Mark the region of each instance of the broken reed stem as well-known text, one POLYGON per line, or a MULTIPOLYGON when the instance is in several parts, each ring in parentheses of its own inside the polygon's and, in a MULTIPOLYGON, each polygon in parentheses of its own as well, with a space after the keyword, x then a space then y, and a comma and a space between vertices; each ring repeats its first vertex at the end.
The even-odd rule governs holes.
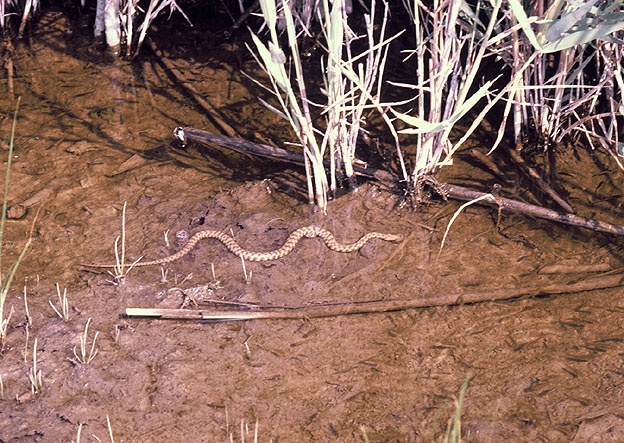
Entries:
POLYGON ((106 416, 107 426, 107 427, 109 434, 109 436, 111 443, 114 443, 115 440, 114 440, 111 423, 110 420, 108 413, 106 416))

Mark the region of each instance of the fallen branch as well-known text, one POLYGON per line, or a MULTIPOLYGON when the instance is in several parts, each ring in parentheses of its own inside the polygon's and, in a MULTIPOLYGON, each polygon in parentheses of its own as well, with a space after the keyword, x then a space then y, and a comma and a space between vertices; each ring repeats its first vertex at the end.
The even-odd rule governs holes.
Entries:
MULTIPOLYGON (((476 204, 491 206, 523 214, 560 223, 617 235, 624 235, 624 226, 617 225, 554 210, 474 190, 460 186, 444 183, 438 183, 434 181, 433 189, 447 198, 465 201, 480 199, 476 204)), ((191 141, 228 148, 246 154, 258 156, 299 165, 304 165, 304 159, 303 154, 295 153, 279 148, 235 138, 214 134, 209 132, 187 127, 179 127, 174 130, 174 135, 183 142, 191 141)), ((390 173, 379 169, 354 165, 355 173, 381 182, 393 184, 397 179, 390 173)), ((326 166, 330 165, 327 160, 326 166)))
POLYGON ((378 313, 428 307, 447 306, 513 299, 523 297, 581 292, 616 287, 624 284, 624 274, 607 274, 585 280, 575 282, 523 288, 500 289, 491 291, 456 294, 438 294, 409 299, 402 299, 318 305, 276 308, 261 308, 254 310, 228 310, 206 309, 197 310, 173 309, 126 308, 126 316, 131 317, 148 317, 164 319, 216 321, 235 321, 261 319, 301 319, 331 317, 356 314, 378 313))
MULTIPOLYGON (((185 143, 189 140, 194 142, 211 145, 215 145, 230 149, 245 154, 253 155, 303 166, 305 165, 304 154, 291 152, 284 149, 263 144, 256 143, 241 139, 215 134, 205 131, 187 127, 178 127, 174 129, 174 136, 185 143)), ((389 172, 373 168, 364 167, 354 164, 353 167, 356 174, 377 180, 382 182, 391 183, 395 182, 394 176, 389 172)), ((325 167, 329 167, 329 159, 324 161, 325 167)))
POLYGON ((534 205, 473 190, 463 187, 444 183, 440 183, 436 186, 446 197, 466 201, 474 200, 480 198, 478 204, 496 207, 527 215, 560 223, 590 229, 595 231, 619 235, 624 235, 624 226, 609 223, 568 213, 564 213, 534 205))

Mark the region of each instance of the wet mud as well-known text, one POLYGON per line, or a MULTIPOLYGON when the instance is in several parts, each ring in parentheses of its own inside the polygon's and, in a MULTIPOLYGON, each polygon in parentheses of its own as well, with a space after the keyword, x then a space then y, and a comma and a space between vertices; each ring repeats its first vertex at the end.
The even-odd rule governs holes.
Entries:
MULTIPOLYGON (((176 86, 157 62, 146 56, 134 62, 105 63, 67 38, 65 18, 52 10, 42 18, 31 47, 16 52, 16 92, 21 98, 8 204, 17 214, 5 224, 2 273, 14 263, 34 224, 33 239, 6 299, 5 315, 12 312, 1 357, 0 442, 77 441, 109 441, 109 428, 117 442, 252 441, 257 423, 258 441, 340 441, 409 442, 439 440, 454 413, 461 385, 471 375, 462 410, 463 441, 616 441, 624 435, 622 373, 624 306, 620 289, 505 301, 310 319, 205 322, 125 317, 126 307, 202 309, 224 303, 244 309, 250 305, 295 306, 416 298, 432 294, 461 293, 577 281, 587 274, 540 274, 543 266, 602 264, 613 270, 622 267, 621 239, 475 206, 467 207, 451 226, 443 249, 439 248, 450 219, 461 203, 437 200, 412 208, 395 189, 372 182, 331 202, 326 216, 307 207, 303 171, 206 147, 174 145, 171 131, 179 125, 215 131, 213 124, 176 86), (207 229, 224 230, 246 249, 266 252, 280 247, 293 230, 312 223, 332 231, 340 242, 351 243, 370 230, 403 235, 400 244, 373 240, 356 253, 330 251, 319 238, 303 238, 291 253, 277 261, 244 264, 216 240, 202 240, 187 256, 164 266, 133 268, 120 285, 105 270, 85 269, 81 263, 114 263, 114 239, 120 235, 124 201, 126 205, 125 260, 151 260, 179 251, 190 234, 207 229), (42 388, 33 394, 29 377, 35 338, 42 388), (50 306, 60 307, 55 284, 67 290, 70 318, 65 322, 50 306), (88 363, 81 362, 81 339, 88 321, 87 360, 96 331, 95 354, 88 363)), ((252 62, 236 56, 245 50, 225 43, 206 52, 223 58, 170 57, 193 85, 247 138, 264 137, 280 142, 288 140, 289 130, 255 100, 257 92, 239 68, 256 72, 252 62)), ((557 158, 557 184, 579 214, 617 223, 621 219, 623 174, 606 154, 580 146, 560 149, 557 158)), ((469 156, 468 148, 485 148, 489 134, 484 130, 442 173, 440 179, 488 191, 497 180, 469 156)), ((14 102, 2 94, 0 128, 2 150, 6 155, 14 102)), ((534 194, 520 181, 503 189, 506 195, 535 203, 534 194)))

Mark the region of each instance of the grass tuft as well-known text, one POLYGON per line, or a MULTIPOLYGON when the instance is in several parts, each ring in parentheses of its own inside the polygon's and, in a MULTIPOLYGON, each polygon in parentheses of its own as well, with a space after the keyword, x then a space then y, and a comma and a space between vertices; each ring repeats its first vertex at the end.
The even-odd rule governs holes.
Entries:
POLYGON ((461 443, 461 415, 466 392, 469 383, 472 377, 473 369, 471 367, 460 389, 459 397, 456 401, 456 407, 454 416, 448 422, 445 435, 443 439, 443 443, 461 443))
POLYGON ((70 319, 69 314, 69 305, 67 297, 67 290, 65 287, 61 296, 60 288, 58 283, 56 283, 56 289, 59 301, 59 309, 49 300, 50 305, 55 312, 63 321, 67 323, 70 319))
POLYGON ((109 273, 113 278, 113 280, 108 280, 108 282, 116 286, 122 285, 125 281, 125 277, 129 272, 142 258, 141 256, 126 268, 125 255, 126 236, 125 235, 126 211, 127 202, 124 202, 122 212, 121 235, 115 238, 114 245, 115 266, 112 273, 110 270, 109 273), (121 239, 121 247, 119 244, 121 239))
POLYGON ((81 364, 88 364, 94 359, 98 352, 98 349, 95 348, 97 338, 99 334, 99 331, 96 331, 89 351, 87 351, 88 333, 89 325, 92 319, 90 317, 86 323, 85 328, 83 333, 80 337, 80 355, 76 351, 76 346, 74 346, 73 352, 75 357, 75 361, 81 364))

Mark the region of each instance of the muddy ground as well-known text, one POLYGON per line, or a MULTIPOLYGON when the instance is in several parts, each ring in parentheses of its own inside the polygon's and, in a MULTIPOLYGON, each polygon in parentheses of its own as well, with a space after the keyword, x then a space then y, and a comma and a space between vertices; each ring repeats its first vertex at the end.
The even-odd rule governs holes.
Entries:
MULTIPOLYGON (((364 431, 371 442, 438 441, 455 410, 461 384, 472 370, 462 412, 464 441, 614 441, 624 438, 622 372, 624 307, 620 289, 507 301, 316 319, 262 320, 221 323, 126 318, 126 307, 195 307, 182 293, 193 294, 201 307, 209 301, 299 306, 327 303, 417 298, 425 295, 482 291, 576 281, 587 274, 540 274, 545 265, 603 264, 612 269, 622 267, 621 239, 529 218, 476 207, 468 208, 454 224, 440 253, 443 233, 459 203, 436 201, 415 208, 404 204, 395 189, 370 182, 330 203, 327 216, 308 210, 301 171, 203 146, 175 147, 170 134, 177 125, 216 131, 213 125, 148 54, 133 62, 107 63, 82 40, 69 34, 64 15, 48 10, 34 31, 32 47, 21 46, 15 54, 16 94, 22 96, 8 205, 28 210, 24 217, 7 221, 2 254, 3 273, 14 262, 34 223, 33 241, 6 298, 5 315, 13 311, 1 360, 0 442, 75 442, 80 428, 81 441, 109 441, 107 416, 116 442, 175 442, 252 441, 257 422, 259 441, 364 441, 364 431), (292 253, 279 261, 244 264, 215 240, 205 240, 179 261, 167 265, 132 269, 122 285, 112 285, 106 272, 86 271, 80 263, 114 262, 113 242, 120 233, 123 202, 127 202, 126 225, 127 256, 151 259, 171 254, 184 244, 184 234, 206 229, 225 230, 247 249, 263 251, 279 248, 293 229, 313 223, 331 230, 340 241, 350 242, 369 230, 404 235, 400 244, 372 241, 358 253, 342 254, 328 250, 320 239, 303 239, 292 253), (97 330, 96 355, 87 365, 78 361, 81 335, 90 318, 87 352, 97 330), (37 342, 37 368, 41 370, 42 391, 32 394, 29 378, 34 338, 37 342), (59 305, 55 284, 67 289, 70 321, 64 322, 48 304, 59 305), (26 292, 31 324, 23 307, 26 292)), ((290 139, 282 123, 254 100, 259 92, 239 69, 257 72, 239 43, 201 40, 188 30, 176 37, 194 41, 194 47, 169 52, 171 62, 180 68, 190 83, 251 141, 260 136, 282 143, 290 139)), ((582 147, 558 151, 558 185, 580 214, 614 222, 621 220, 623 175, 608 156, 582 147)), ((497 180, 462 151, 440 179, 488 191, 497 180)), ((0 132, 6 154, 14 101, 2 92, 0 132)), ((504 188, 502 194, 534 202, 522 181, 504 188)), ((468 148, 484 146, 491 134, 482 132, 468 148)))

